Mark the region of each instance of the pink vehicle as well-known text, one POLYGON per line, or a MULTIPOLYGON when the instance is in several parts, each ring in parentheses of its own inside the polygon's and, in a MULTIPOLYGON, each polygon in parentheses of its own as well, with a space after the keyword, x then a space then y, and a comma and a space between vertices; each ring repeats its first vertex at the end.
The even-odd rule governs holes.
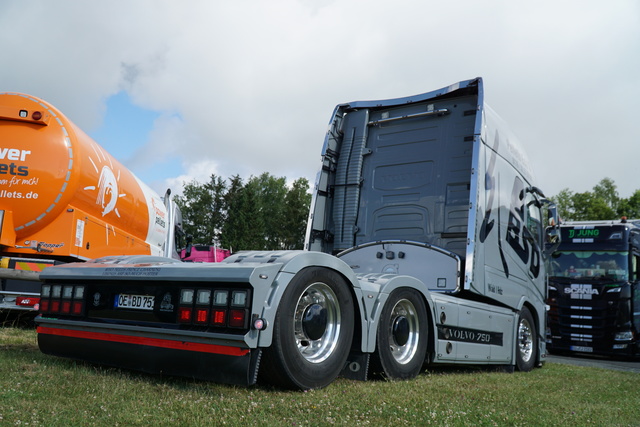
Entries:
POLYGON ((231 255, 231 251, 226 249, 222 249, 209 245, 193 245, 191 248, 191 252, 189 256, 186 256, 186 249, 181 250, 181 259, 186 262, 219 262, 231 255))

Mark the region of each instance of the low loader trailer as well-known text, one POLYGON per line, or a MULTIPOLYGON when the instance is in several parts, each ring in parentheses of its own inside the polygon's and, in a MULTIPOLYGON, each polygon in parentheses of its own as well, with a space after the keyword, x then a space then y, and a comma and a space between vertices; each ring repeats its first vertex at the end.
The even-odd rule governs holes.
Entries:
POLYGON ((424 94, 389 100, 352 102, 338 105, 331 116, 310 211, 304 251, 241 251, 216 264, 184 263, 159 256, 108 256, 84 263, 48 267, 42 274, 40 314, 36 317, 39 348, 47 354, 159 374, 176 375, 249 386, 258 382, 289 389, 310 389, 328 386, 338 375, 361 380, 376 376, 392 379, 408 379, 417 376, 425 364, 476 364, 528 371, 544 362, 547 288, 545 260, 549 252, 544 243, 555 237, 555 211, 537 187, 525 154, 499 117, 485 104, 482 78, 475 78, 424 94))

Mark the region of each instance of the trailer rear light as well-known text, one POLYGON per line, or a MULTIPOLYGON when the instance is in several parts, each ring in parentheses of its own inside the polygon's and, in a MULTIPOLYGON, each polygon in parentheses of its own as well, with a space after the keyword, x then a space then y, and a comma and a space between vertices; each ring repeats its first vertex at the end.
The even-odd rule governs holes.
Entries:
POLYGON ((192 312, 191 307, 179 307, 178 316, 178 322, 183 323, 191 323, 192 316, 192 312))
POLYGON ((232 294, 232 300, 231 305, 237 307, 244 307, 246 303, 247 295, 247 291, 242 290, 244 291, 234 291, 232 294))
POLYGON ((247 321, 246 310, 242 309, 243 310, 237 309, 231 309, 229 315, 229 326, 235 328, 245 328, 247 321))
POLYGON ((39 311, 44 314, 57 314, 81 316, 84 315, 85 307, 84 299, 85 291, 85 286, 81 285, 55 285, 43 284, 41 288, 41 292, 39 304, 39 311))
POLYGON ((189 305, 193 304, 193 301, 195 293, 193 289, 183 289, 181 292, 180 300, 180 304, 189 304, 189 305))
POLYGON ((207 324, 209 320, 209 310, 207 309, 196 309, 195 323, 198 324, 207 324))
POLYGON ((64 314, 69 314, 71 311, 71 301, 69 301, 63 300, 61 304, 61 313, 64 314))
POLYGON ((82 301, 73 301, 72 305, 71 314, 78 315, 82 315, 84 311, 84 302, 82 301))
POLYGON ((62 298, 64 299, 68 299, 72 298, 73 294, 73 286, 64 286, 62 290, 62 298))
POLYGON ((227 306, 228 302, 228 291, 224 290, 217 290, 215 291, 214 292, 214 300, 213 304, 216 306, 227 306))
POLYGON ((250 290, 242 289, 216 289, 204 288, 200 289, 189 288, 180 290, 180 297, 177 320, 180 324, 220 328, 249 329, 250 290))
POLYGON ((75 288, 74 299, 84 299, 84 286, 76 286, 75 288))
POLYGON ((53 287, 52 285, 51 296, 53 298, 60 298, 62 293, 62 286, 60 285, 54 285, 53 287))
POLYGON ((226 320, 227 310, 225 309, 214 309, 212 312, 211 320, 213 325, 221 327, 226 326, 226 320))
POLYGON ((201 305, 209 305, 211 301, 211 290, 207 289, 203 290, 204 289, 200 289, 197 293, 197 299, 196 304, 201 305))

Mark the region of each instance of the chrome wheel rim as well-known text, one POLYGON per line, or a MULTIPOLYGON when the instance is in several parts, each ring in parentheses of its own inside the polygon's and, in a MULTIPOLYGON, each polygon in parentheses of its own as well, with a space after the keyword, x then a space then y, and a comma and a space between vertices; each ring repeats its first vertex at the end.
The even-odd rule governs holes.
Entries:
POLYGON ((519 323, 518 332, 518 346, 520 354, 522 361, 526 363, 530 361, 533 353, 533 338, 531 325, 527 319, 521 319, 519 323))
POLYGON ((389 330, 389 337, 388 344, 391 355, 397 363, 402 364, 409 363, 413 358, 418 348, 419 338, 419 320, 415 306, 408 299, 402 299, 395 304, 392 310, 388 326, 389 330))
POLYGON ((336 348, 341 328, 341 316, 339 304, 335 293, 327 284, 319 282, 310 285, 303 291, 297 302, 294 315, 294 335, 297 349, 304 359, 311 363, 320 363, 327 359, 336 348))

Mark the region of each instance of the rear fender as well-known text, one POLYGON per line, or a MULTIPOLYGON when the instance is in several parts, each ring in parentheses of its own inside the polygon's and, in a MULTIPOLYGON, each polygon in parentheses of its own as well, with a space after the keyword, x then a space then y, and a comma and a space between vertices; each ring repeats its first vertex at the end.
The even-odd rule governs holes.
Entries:
POLYGON ((415 289, 423 295, 427 308, 427 314, 430 318, 430 324, 434 325, 433 312, 430 308, 433 304, 432 298, 427 286, 421 281, 413 277, 400 275, 371 273, 357 276, 362 290, 362 302, 365 309, 363 317, 363 321, 366 325, 363 329, 363 337, 360 350, 364 353, 373 353, 376 348, 376 336, 379 325, 381 313, 386 302, 393 291, 400 288, 408 288, 415 289))
MULTIPOLYGON (((271 345, 275 317, 283 295, 287 287, 296 274, 308 267, 324 267, 335 271, 341 275, 350 286, 354 300, 359 309, 354 312, 366 313, 359 282, 355 274, 347 264, 334 256, 320 252, 304 251, 282 251, 278 252, 262 251, 254 251, 252 252, 242 252, 225 259, 222 264, 232 263, 237 264, 277 264, 281 265, 273 280, 265 279, 270 284, 266 286, 254 287, 253 313, 259 313, 266 322, 267 328, 259 333, 257 347, 267 347, 271 345)), ((361 321, 356 320, 356 324, 360 324, 363 331, 367 330, 366 316, 361 316, 361 321)))

